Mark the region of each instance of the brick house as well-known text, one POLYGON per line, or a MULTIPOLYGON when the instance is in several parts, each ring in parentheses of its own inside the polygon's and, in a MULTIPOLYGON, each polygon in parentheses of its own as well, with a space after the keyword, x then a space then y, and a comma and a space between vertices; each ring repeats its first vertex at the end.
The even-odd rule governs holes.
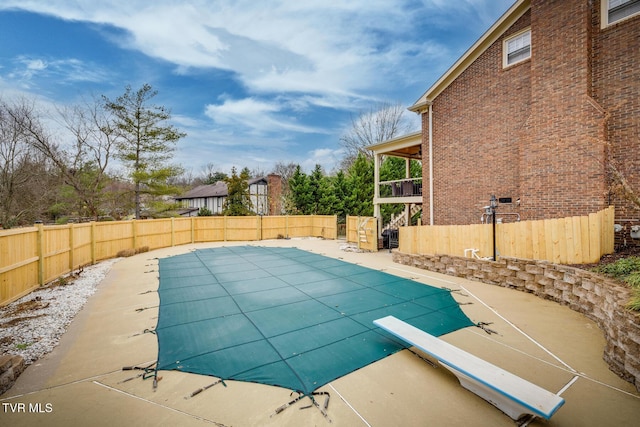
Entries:
MULTIPOLYGON (((509 213, 524 220, 542 219, 590 214, 613 204, 616 208, 616 220, 628 230, 633 224, 640 224, 640 214, 613 187, 608 165, 614 165, 640 194, 640 0, 518 0, 472 47, 409 108, 422 116, 421 152, 423 171, 422 191, 423 223, 439 225, 478 223, 492 194, 502 199, 497 212, 509 213)), ((384 143, 370 148, 382 155, 393 147, 393 140, 386 149, 384 143)))
MULTIPOLYGON (((214 184, 202 185, 196 187, 182 195, 175 197, 175 200, 182 205, 181 216, 197 216, 199 209, 204 207, 208 209, 215 215, 222 215, 225 200, 228 195, 227 183, 221 180, 214 184)), ((248 180, 249 188, 249 194, 255 214, 260 215, 280 215, 282 212, 282 205, 281 201, 282 193, 282 187, 281 178, 279 175, 271 174, 265 177, 255 178, 248 180)))

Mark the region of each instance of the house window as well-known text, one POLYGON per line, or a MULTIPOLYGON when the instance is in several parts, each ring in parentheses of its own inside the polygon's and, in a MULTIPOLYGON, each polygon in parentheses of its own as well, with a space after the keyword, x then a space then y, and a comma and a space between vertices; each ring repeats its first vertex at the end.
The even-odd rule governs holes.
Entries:
POLYGON ((617 22, 640 13, 640 0, 602 0, 603 2, 602 10, 603 14, 603 27, 617 22))
POLYGON ((531 54, 531 33, 530 28, 507 39, 505 39, 503 48, 504 56, 503 61, 504 67, 506 67, 530 58, 531 54))

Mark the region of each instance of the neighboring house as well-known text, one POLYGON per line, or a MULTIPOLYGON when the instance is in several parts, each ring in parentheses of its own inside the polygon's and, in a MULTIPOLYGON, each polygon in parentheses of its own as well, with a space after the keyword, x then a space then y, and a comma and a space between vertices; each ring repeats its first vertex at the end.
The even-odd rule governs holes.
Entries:
MULTIPOLYGON (((610 173, 611 166, 622 172, 636 192, 640 194, 640 0, 519 0, 441 77, 409 108, 422 116, 422 135, 419 144, 423 167, 422 193, 423 223, 439 225, 478 223, 492 194, 503 200, 497 211, 527 220, 585 215, 615 204, 617 221, 623 225, 640 224, 640 214, 614 188, 610 173)), ((385 154, 387 142, 370 147, 380 156, 385 154)))
MULTIPOLYGON (((181 202, 183 210, 181 214, 184 216, 197 216, 200 208, 207 208, 215 215, 222 215, 225 200, 228 195, 227 183, 223 181, 218 181, 217 183, 208 185, 201 185, 175 198, 177 202, 181 202)), ((272 174, 265 177, 251 179, 248 181, 249 187, 249 193, 253 212, 257 215, 281 215, 281 179, 279 175, 272 174)))

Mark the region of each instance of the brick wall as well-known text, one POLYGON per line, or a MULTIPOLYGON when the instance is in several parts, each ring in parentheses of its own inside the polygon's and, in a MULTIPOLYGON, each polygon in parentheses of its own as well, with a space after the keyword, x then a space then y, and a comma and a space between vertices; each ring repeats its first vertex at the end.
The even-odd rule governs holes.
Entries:
MULTIPOLYGON (((491 195, 519 199, 521 203, 502 206, 502 211, 518 213, 526 220, 583 215, 600 210, 612 203, 617 207, 616 218, 640 218, 638 212, 629 213, 628 205, 610 193, 606 163, 608 154, 619 164, 635 187, 640 189, 640 53, 640 17, 635 17, 604 30, 599 29, 600 1, 566 0, 532 0, 530 9, 433 101, 434 180, 434 223, 438 225, 477 223, 491 195), (503 39, 527 27, 532 29, 532 53, 530 59, 506 69, 502 68, 503 39)), ((423 113, 423 176, 428 189, 428 113, 423 113)), ((424 192, 424 212, 429 213, 429 192, 424 192)), ((422 223, 429 224, 429 216, 424 214, 422 223)))
POLYGON ((606 175, 604 169, 604 143, 595 143, 604 136, 604 112, 596 102, 589 97, 591 59, 590 38, 591 9, 589 3, 582 0, 533 0, 531 4, 532 53, 531 66, 531 113, 524 130, 520 160, 521 176, 520 188, 522 216, 527 219, 535 219, 582 215, 606 208, 606 175))
MULTIPOLYGON (((593 58, 591 95, 608 113, 606 137, 610 145, 610 160, 626 177, 631 185, 640 195, 640 28, 640 16, 636 16, 612 25, 604 29, 600 28, 600 11, 593 8, 592 19, 593 32, 592 45, 593 58)), ((616 207, 616 217, 624 228, 616 237, 616 242, 622 246, 640 243, 629 238, 630 226, 640 225, 640 212, 624 199, 619 192, 612 191, 611 197, 616 207)))
MULTIPOLYGON (((518 197, 519 171, 517 167, 519 152, 517 136, 529 115, 530 92, 530 75, 528 62, 514 66, 507 70, 502 70, 502 40, 494 44, 438 97, 433 105, 434 173, 434 220, 436 225, 477 223, 492 193, 500 197, 518 197)), ((507 33, 512 34, 530 25, 528 12, 507 33)), ((428 178, 429 163, 426 158, 423 162, 423 177, 428 178)), ((423 204, 428 212, 429 194, 425 190, 423 204)), ((428 136, 428 116, 424 114, 424 134, 428 136)), ((424 139, 423 153, 428 156, 428 139, 424 139)), ((428 217, 422 221, 428 224, 428 217)))
POLYGON ((534 294, 539 297, 555 301, 583 314, 597 323, 604 335, 606 342, 603 358, 608 364, 611 370, 624 379, 633 383, 640 392, 640 314, 626 309, 625 305, 630 297, 630 289, 603 276, 581 269, 540 261, 503 258, 496 262, 460 257, 437 255, 418 255, 406 254, 394 251, 392 257, 395 262, 449 275, 514 289, 534 294))

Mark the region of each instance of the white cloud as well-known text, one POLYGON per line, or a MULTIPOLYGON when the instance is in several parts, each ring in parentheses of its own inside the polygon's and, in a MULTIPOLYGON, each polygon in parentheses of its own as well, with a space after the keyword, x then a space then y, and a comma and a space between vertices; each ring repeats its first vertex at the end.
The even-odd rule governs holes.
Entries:
POLYGON ((11 71, 7 74, 7 78, 16 82, 25 87, 29 87, 31 81, 39 77, 54 76, 57 82, 61 83, 86 82, 102 82, 108 79, 108 72, 93 64, 87 64, 80 60, 73 58, 49 60, 41 58, 35 58, 24 56, 18 56, 14 61, 11 71))
MULTIPOLYGON (((98 24, 94 27, 115 44, 172 65, 176 74, 198 78, 213 69, 225 70, 224 77, 240 84, 221 88, 234 93, 215 102, 203 95, 192 107, 199 110, 195 117, 174 116, 173 121, 189 134, 180 155, 187 164, 214 162, 227 165, 246 161, 260 164, 282 160, 298 162, 310 170, 318 162, 329 172, 342 155, 339 149, 326 148, 337 144, 341 123, 348 127, 348 116, 366 110, 377 101, 414 101, 462 52, 452 52, 453 38, 475 26, 477 35, 487 29, 498 12, 506 10, 513 0, 462 0, 455 2, 440 0, 354 0, 339 2, 320 0, 218 0, 214 2, 209 0, 126 0, 0 0, 0 10, 19 9, 54 16, 65 20, 98 24)), ((48 75, 62 84, 82 81, 111 83, 118 71, 72 58, 42 57, 22 58, 20 63, 3 64, 5 73, 0 78, 0 86, 28 88, 36 78, 48 75)), ((135 64, 146 69, 141 73, 147 80, 158 71, 151 66, 135 64)), ((466 48, 470 45, 466 39, 461 44, 466 48)))
POLYGON ((21 62, 25 65, 28 70, 36 71, 40 71, 45 69, 48 67, 47 66, 46 62, 40 59, 28 59, 24 58, 21 62))
POLYGON ((33 0, 7 0, 0 8, 18 8, 54 15, 62 18, 111 25, 125 30, 128 35, 117 40, 121 45, 170 62, 182 73, 192 67, 212 67, 233 71, 250 90, 262 93, 299 92, 331 97, 340 103, 349 98, 382 88, 390 76, 399 71, 406 76, 416 76, 412 56, 444 53, 444 49, 431 42, 430 26, 437 26, 448 20, 427 21, 432 14, 438 17, 453 11, 463 20, 465 12, 481 18, 494 1, 468 0, 459 4, 437 0, 418 2, 407 1, 390 3, 382 0, 354 0, 347 2, 305 1, 280 1, 258 2, 247 0, 231 0, 212 2, 205 0, 195 0, 177 3, 168 0, 149 2, 145 0, 107 1, 80 0, 73 2, 54 0, 45 2, 33 0), (396 70, 404 59, 408 70, 396 70))
POLYGON ((307 126, 297 123, 295 117, 284 114, 280 114, 287 106, 285 100, 276 99, 270 102, 259 100, 255 98, 246 98, 237 100, 226 99, 222 104, 210 104, 205 107, 205 114, 217 124, 222 125, 241 125, 248 131, 260 133, 265 133, 285 130, 303 133, 327 133, 324 129, 307 126))
POLYGON ((318 148, 320 149, 315 149, 308 153, 308 158, 300 163, 302 170, 311 171, 315 168, 315 165, 320 164, 324 169, 326 173, 330 173, 339 166, 340 161, 344 154, 343 149, 318 148))

